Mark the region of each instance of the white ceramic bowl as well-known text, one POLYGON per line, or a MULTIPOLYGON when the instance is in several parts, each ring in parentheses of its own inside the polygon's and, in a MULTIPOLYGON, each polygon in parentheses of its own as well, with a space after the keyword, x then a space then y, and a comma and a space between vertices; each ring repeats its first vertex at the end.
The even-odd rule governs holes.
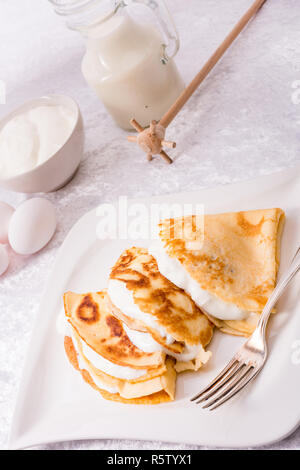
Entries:
POLYGON ((72 133, 62 147, 46 161, 29 171, 10 178, 0 178, 0 187, 17 192, 28 193, 48 192, 57 190, 62 187, 70 181, 74 175, 82 158, 84 142, 84 133, 82 117, 77 103, 69 97, 64 95, 48 95, 27 102, 0 120, 0 129, 12 118, 37 106, 50 104, 55 105, 61 105, 67 107, 75 113, 76 119, 72 133))

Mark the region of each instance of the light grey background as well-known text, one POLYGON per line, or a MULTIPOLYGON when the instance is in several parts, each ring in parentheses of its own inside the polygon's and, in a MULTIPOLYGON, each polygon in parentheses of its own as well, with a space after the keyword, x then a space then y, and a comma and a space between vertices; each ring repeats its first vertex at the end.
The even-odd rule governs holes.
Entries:
MULTIPOLYGON (((0 104, 0 117, 27 99, 49 93, 66 93, 77 100, 83 113, 86 133, 86 144, 84 158, 79 171, 68 186, 46 197, 56 205, 58 219, 58 229, 50 244, 38 254, 31 257, 18 257, 11 253, 11 262, 8 272, 0 279, 0 447, 5 447, 26 352, 45 282, 52 268, 58 248, 75 221, 87 211, 100 203, 114 200, 121 195, 141 198, 153 195, 214 186, 279 171, 300 163, 300 105, 293 87, 300 78, 300 0, 269 0, 256 18, 233 46, 168 129, 167 138, 176 140, 178 145, 172 153, 175 161, 170 167, 157 158, 149 165, 140 149, 126 141, 126 133, 116 127, 97 98, 85 83, 80 70, 80 62, 84 52, 84 44, 79 34, 68 30, 62 19, 54 14, 47 0, 0 0, 0 80, 5 80, 7 87, 6 104, 0 104)), ((181 48, 176 60, 186 83, 192 78, 252 1, 247 0, 168 0, 181 37, 181 48)), ((150 442, 104 441, 69 442, 39 447, 49 449, 190 449, 197 447, 150 442)), ((300 430, 281 442, 269 447, 274 449, 300 448, 300 430)), ((0 199, 17 206, 25 197, 0 190, 0 199)))

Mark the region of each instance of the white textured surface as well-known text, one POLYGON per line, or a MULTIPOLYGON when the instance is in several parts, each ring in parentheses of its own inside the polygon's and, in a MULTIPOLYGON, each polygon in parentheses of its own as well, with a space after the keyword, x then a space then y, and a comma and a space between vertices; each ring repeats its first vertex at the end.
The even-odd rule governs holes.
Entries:
MULTIPOLYGON (((46 197, 56 205, 59 225, 55 236, 47 248, 33 257, 12 257, 10 268, 0 281, 0 448, 5 446, 27 347, 45 282, 51 270, 57 250, 65 236, 76 220, 88 210, 100 203, 113 200, 122 195, 141 197, 237 181, 261 174, 267 174, 300 163, 299 150, 300 106, 292 102, 293 83, 300 78, 300 63, 299 0, 268 0, 263 10, 235 44, 170 127, 167 137, 176 140, 179 146, 171 153, 175 159, 172 167, 157 159, 149 165, 137 147, 126 142, 126 133, 116 128, 98 100, 85 84, 80 71, 80 62, 84 49, 80 36, 67 30, 60 18, 54 15, 49 4, 38 0, 23 2, 16 0, 0 0, 0 79, 7 83, 7 105, 0 105, 0 116, 5 114, 26 99, 48 93, 66 93, 75 98, 81 107, 86 127, 86 149, 83 163, 73 181, 65 188, 46 197)), ((247 7, 251 4, 251 0, 174 0, 170 3, 181 37, 181 48, 177 61, 186 81, 191 79, 247 7)), ((48 449, 154 449, 187 449, 192 447, 147 442, 119 441, 82 441, 43 446, 48 449)), ((300 430, 271 448, 300 448, 300 430)), ((0 190, 0 199, 17 206, 23 196, 0 190)))

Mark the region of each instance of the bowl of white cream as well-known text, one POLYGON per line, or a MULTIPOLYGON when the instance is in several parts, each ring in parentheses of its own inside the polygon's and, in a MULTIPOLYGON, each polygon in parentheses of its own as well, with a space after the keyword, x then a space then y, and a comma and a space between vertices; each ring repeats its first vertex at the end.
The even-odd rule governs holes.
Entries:
POLYGON ((82 117, 77 103, 69 97, 64 95, 50 95, 34 99, 24 104, 0 120, 0 186, 13 191, 26 193, 47 192, 54 191, 62 187, 70 181, 74 175, 82 158, 84 142, 84 135, 82 117))

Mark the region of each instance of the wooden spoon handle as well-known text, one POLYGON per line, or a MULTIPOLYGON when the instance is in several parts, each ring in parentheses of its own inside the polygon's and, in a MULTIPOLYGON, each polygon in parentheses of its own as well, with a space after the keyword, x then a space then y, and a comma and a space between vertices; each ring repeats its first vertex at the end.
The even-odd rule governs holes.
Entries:
POLYGON ((165 128, 170 124, 177 114, 188 100, 201 83, 220 59, 232 43, 244 28, 249 21, 265 2, 267 0, 256 0, 249 9, 242 17, 239 21, 210 58, 188 86, 184 90, 171 107, 161 119, 159 123, 165 128))

